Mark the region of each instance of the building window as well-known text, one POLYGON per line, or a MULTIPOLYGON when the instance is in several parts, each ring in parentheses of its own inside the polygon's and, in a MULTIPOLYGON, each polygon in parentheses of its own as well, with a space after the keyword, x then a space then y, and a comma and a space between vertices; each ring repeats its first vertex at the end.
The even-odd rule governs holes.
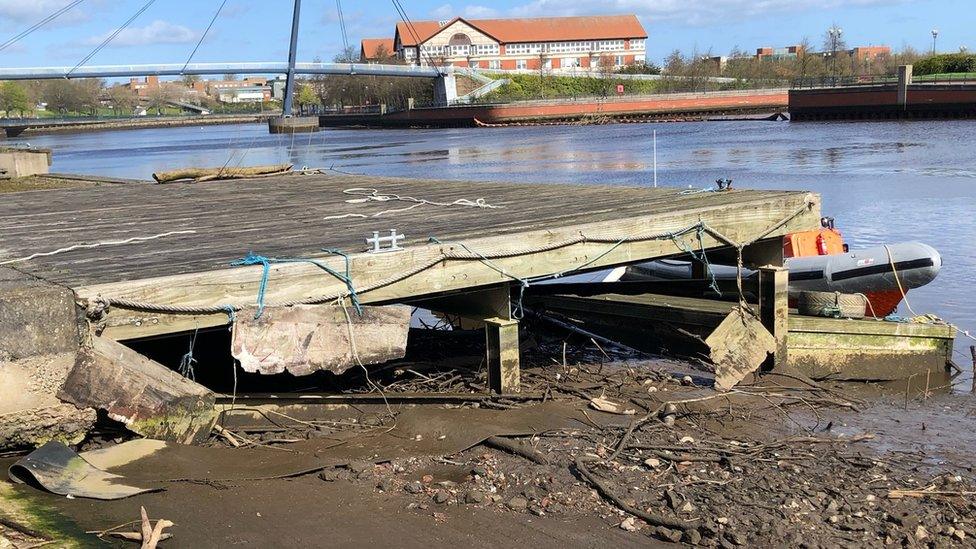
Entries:
POLYGON ((498 70, 502 67, 499 60, 490 60, 488 63, 488 67, 489 69, 498 70))
POLYGON ((624 65, 624 57, 619 55, 615 57, 615 65, 619 67, 624 65))
POLYGON ((630 42, 630 50, 641 50, 645 49, 645 39, 631 39, 630 42))
POLYGON ((527 68, 527 61, 524 59, 520 59, 516 61, 516 69, 521 70, 523 70, 527 68))

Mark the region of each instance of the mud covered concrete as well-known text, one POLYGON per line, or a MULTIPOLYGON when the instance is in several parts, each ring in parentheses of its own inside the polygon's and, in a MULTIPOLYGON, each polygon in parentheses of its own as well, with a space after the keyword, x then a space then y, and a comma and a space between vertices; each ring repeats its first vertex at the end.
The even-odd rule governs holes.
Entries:
POLYGON ((56 397, 75 361, 75 356, 80 344, 80 321, 77 315, 73 291, 50 284, 6 267, 0 267, 0 447, 32 447, 54 439, 70 443, 78 443, 96 420, 95 410, 64 403, 56 397))

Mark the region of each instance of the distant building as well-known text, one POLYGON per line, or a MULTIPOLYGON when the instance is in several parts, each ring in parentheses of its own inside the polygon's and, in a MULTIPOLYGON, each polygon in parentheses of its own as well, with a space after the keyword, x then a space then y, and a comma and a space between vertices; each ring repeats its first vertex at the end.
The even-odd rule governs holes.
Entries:
POLYGON ((437 65, 502 70, 549 70, 561 72, 587 70, 601 66, 620 67, 645 61, 647 33, 635 15, 615 16, 561 17, 506 19, 465 19, 460 17, 445 21, 415 21, 412 25, 402 22, 397 24, 392 48, 398 59, 414 65, 437 65))
POLYGON ((394 39, 390 38, 369 38, 361 40, 361 45, 360 62, 373 63, 389 59, 395 57, 394 44, 394 39))
POLYGON ((792 45, 778 48, 770 47, 762 47, 758 48, 755 57, 758 59, 769 59, 773 60, 788 59, 793 59, 802 56, 806 53, 802 45, 792 45))
POLYGON ((888 46, 881 45, 883 46, 862 46, 856 47, 849 51, 849 53, 857 63, 870 63, 876 60, 891 56, 891 48, 888 46))
POLYGON ((231 87, 217 91, 217 99, 223 103, 249 103, 266 102, 272 100, 271 89, 269 86, 253 86, 249 87, 231 87))
POLYGON ((702 59, 704 63, 711 67, 714 72, 720 73, 724 72, 727 67, 729 58, 725 56, 714 56, 712 57, 706 57, 702 59))

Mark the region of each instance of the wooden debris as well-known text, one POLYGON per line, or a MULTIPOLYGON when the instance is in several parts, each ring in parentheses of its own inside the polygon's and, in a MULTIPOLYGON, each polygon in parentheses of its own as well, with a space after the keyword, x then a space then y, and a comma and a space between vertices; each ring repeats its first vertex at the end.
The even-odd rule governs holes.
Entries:
POLYGON ((232 354, 240 361, 243 371, 266 374, 289 373, 299 376, 322 370, 340 373, 360 364, 374 364, 404 357, 411 313, 411 307, 401 306, 363 307, 363 313, 327 305, 311 306, 297 305, 290 307, 266 307, 257 319, 254 309, 249 308, 239 312, 233 329, 232 354))
POLYGON ((768 355, 776 350, 776 342, 774 338, 758 319, 740 306, 732 310, 715 330, 704 340, 710 350, 710 357, 715 367, 715 389, 722 391, 728 391, 748 375, 758 369, 766 359, 768 355))
POLYGON ((485 440, 484 444, 490 447, 505 451, 525 458, 535 463, 542 465, 549 465, 549 460, 545 455, 531 447, 519 443, 499 436, 494 436, 485 440))
POLYGON ((159 183, 167 183, 186 180, 192 180, 198 182, 214 180, 241 179, 258 176, 277 175, 290 171, 293 166, 292 164, 278 164, 273 165, 242 167, 197 168, 193 167, 170 171, 153 173, 153 179, 159 183))
POLYGON ((216 417, 214 409, 215 395, 203 386, 180 375, 172 370, 117 342, 103 337, 96 337, 80 350, 75 364, 58 394, 59 398, 80 407, 88 407, 105 410, 111 418, 124 423, 128 429, 146 437, 185 443, 199 442, 208 437, 216 417))
POLYGON ((607 399, 601 395, 601 396, 590 399, 590 406, 595 409, 603 412, 621 415, 632 415, 636 414, 636 409, 626 408, 623 404, 607 399))

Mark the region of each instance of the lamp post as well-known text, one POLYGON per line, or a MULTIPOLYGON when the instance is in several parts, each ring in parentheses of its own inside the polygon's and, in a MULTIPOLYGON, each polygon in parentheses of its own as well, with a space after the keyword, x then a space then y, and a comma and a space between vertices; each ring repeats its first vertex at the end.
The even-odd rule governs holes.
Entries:
POLYGON ((837 49, 843 30, 833 25, 828 31, 831 43, 832 71, 834 77, 836 78, 837 74, 836 67, 837 69, 837 49))
POLYGON ((933 39, 932 54, 935 55, 936 53, 936 47, 937 37, 939 33, 939 29, 933 29, 932 28, 931 33, 933 39))

